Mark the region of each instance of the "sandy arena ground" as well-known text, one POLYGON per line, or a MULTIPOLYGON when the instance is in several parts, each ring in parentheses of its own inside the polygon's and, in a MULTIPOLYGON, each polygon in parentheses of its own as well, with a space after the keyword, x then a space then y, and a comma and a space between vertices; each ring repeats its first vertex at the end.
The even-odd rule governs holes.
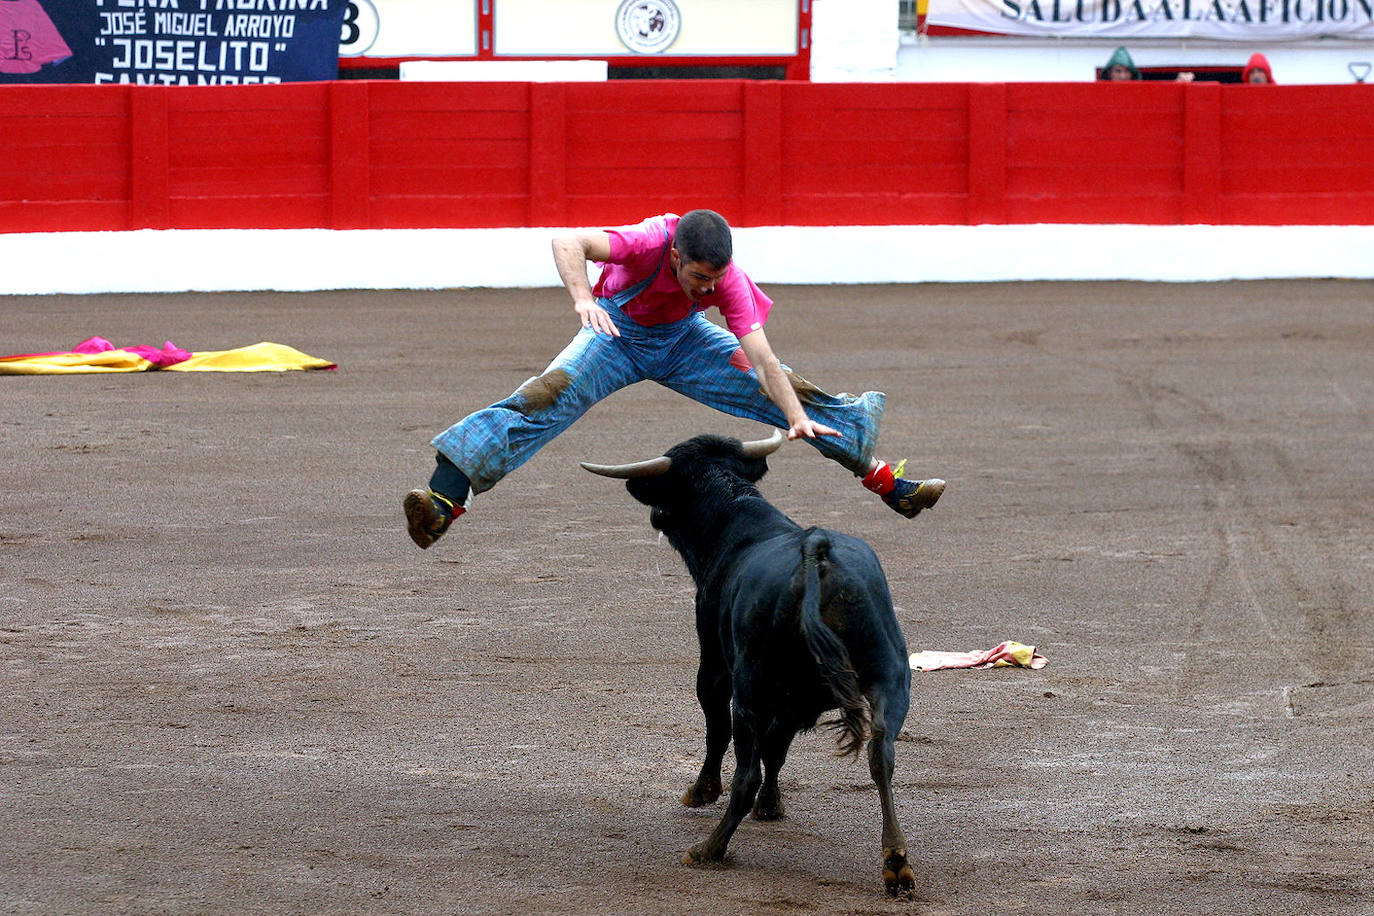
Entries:
POLYGON ((576 462, 647 458, 700 431, 753 437, 765 431, 644 384, 614 396, 492 492, 432 551, 418 551, 403 533, 400 496, 429 477, 432 434, 538 373, 576 328, 561 290, 0 298, 0 349, 7 353, 68 348, 87 336, 205 350, 273 340, 340 363, 338 372, 2 378, 0 556, 0 909, 5 914, 872 914, 1374 914, 1374 421, 1374 283, 1327 281, 1207 285, 1079 284, 778 287, 769 336, 784 361, 831 391, 881 388, 889 397, 880 453, 951 482, 938 509, 906 522, 802 443, 780 451, 762 490, 795 519, 864 535, 883 558, 911 649, 978 649, 1012 638, 1039 646, 1048 668, 917 673, 895 786, 920 886, 916 902, 889 901, 881 891, 877 799, 863 764, 835 759, 825 735, 799 738, 783 776, 788 818, 742 825, 726 867, 693 869, 678 862, 721 812, 678 805, 703 753, 688 576, 620 484, 583 473, 576 462))

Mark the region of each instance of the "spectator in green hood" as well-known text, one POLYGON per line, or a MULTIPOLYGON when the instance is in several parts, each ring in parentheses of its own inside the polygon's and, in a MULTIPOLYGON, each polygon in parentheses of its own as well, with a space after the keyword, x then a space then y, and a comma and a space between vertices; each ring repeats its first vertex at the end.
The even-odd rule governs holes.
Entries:
POLYGON ((1141 80, 1142 76, 1126 48, 1122 46, 1115 50, 1102 70, 1099 78, 1103 80, 1141 80))

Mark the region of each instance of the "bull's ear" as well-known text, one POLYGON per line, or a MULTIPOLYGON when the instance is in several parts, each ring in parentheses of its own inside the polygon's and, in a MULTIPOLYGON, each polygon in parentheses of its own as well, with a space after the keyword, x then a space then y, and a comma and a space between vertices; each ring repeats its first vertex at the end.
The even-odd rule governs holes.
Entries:
POLYGON ((741 454, 745 460, 741 469, 741 475, 751 483, 755 483, 765 475, 768 469, 766 457, 777 451, 786 441, 783 430, 774 428, 766 439, 741 442, 741 454))
POLYGON ((755 459, 747 459, 742 462, 740 469, 741 476, 750 483, 756 483, 764 477, 769 469, 766 458, 757 458, 755 459))
POLYGON ((672 490, 661 477, 635 477, 626 479, 626 488, 630 495, 638 501, 652 507, 659 508, 670 498, 672 490))

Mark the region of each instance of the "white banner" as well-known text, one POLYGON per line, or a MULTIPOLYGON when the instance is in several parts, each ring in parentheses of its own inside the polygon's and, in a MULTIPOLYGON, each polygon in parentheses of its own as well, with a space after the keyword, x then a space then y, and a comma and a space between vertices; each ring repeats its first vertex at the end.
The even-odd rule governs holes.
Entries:
POLYGON ((1232 40, 1255 43, 1323 37, 1374 39, 1374 0, 930 0, 926 24, 999 34, 1042 37, 1122 38, 1198 38, 1232 40))
MULTIPOLYGON (((344 57, 470 57, 491 51, 495 56, 561 58, 646 55, 715 57, 792 56, 799 53, 799 0, 494 0, 482 0, 481 10, 490 11, 492 34, 479 34, 478 0, 348 0, 339 54, 344 57)), ((117 0, 122 5, 175 5, 175 0, 117 0)), ((253 0, 268 6, 305 0, 253 0)), ((246 4, 249 0, 216 0, 221 5, 246 4)), ((14 1, 0 0, 0 11, 14 1)))
POLYGON ((651 54, 670 56, 796 55, 799 29, 797 0, 570 0, 496 0, 494 48, 496 55, 554 56, 651 54))

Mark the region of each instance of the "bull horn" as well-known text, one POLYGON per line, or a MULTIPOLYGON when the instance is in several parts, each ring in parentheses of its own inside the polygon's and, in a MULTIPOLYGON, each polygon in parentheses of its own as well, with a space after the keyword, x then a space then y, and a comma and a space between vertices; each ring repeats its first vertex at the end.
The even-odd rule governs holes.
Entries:
POLYGON ((671 465, 671 459, 666 456, 659 457, 622 465, 602 465, 585 462, 580 463, 585 470, 602 476, 620 479, 628 479, 663 475, 668 471, 671 465))
POLYGON ((769 438, 741 443, 744 456, 748 458, 761 458, 771 454, 779 449, 785 440, 784 431, 775 428, 769 438))

